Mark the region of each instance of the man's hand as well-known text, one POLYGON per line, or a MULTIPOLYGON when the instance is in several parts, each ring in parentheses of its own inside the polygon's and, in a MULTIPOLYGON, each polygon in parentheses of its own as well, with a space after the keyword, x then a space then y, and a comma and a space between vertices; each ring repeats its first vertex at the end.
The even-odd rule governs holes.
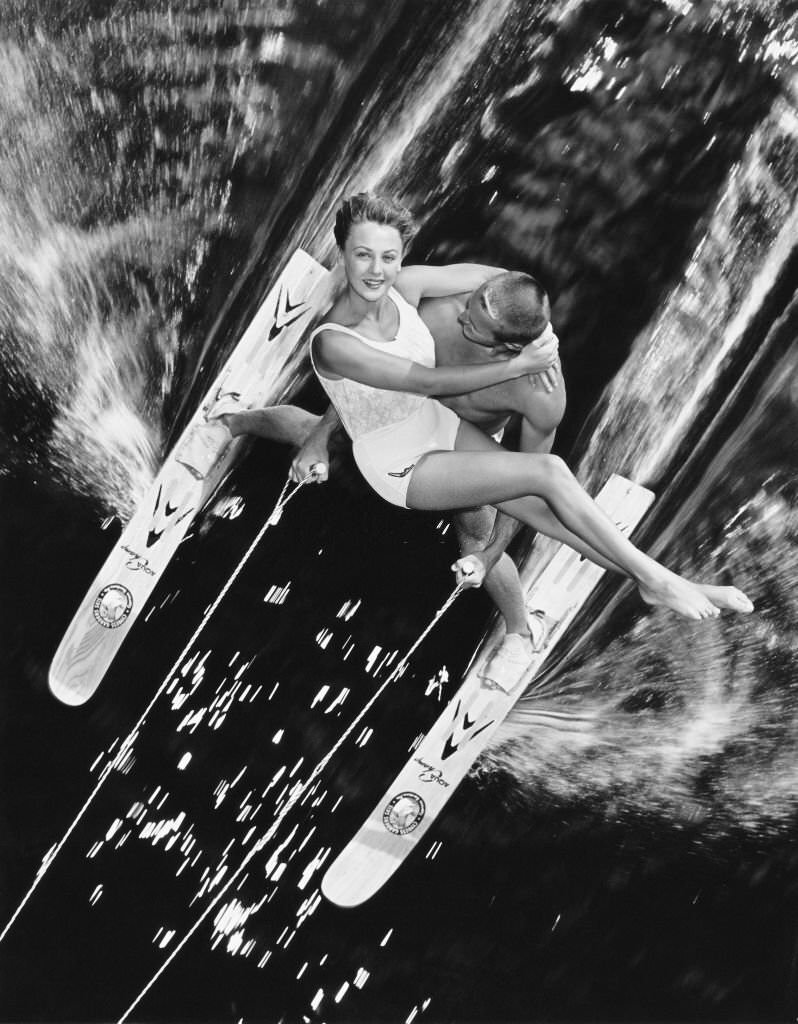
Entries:
POLYGON ((486 573, 486 566, 480 557, 472 553, 458 559, 451 567, 454 573, 457 585, 462 585, 466 587, 481 587, 486 573))

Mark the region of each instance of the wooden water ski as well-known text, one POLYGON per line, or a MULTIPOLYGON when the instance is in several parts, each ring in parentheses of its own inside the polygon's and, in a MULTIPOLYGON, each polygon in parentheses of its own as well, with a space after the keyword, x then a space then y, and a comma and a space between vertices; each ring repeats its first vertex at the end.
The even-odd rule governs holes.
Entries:
MULTIPOLYGON (((422 840, 457 787, 489 743, 490 738, 535 677, 605 571, 567 547, 560 545, 527 590, 526 604, 529 611, 543 611, 550 626, 546 640, 510 693, 493 688, 481 677, 499 636, 497 630, 485 641, 462 684, 358 832, 330 866, 322 880, 321 891, 328 900, 342 907, 358 906, 376 893, 422 840)), ((652 492, 614 474, 598 494, 597 502, 625 533, 635 528, 655 498, 652 492)))
POLYGON ((251 408, 280 401, 295 379, 303 356, 302 339, 311 323, 332 301, 330 274, 304 251, 296 251, 279 277, 182 434, 95 579, 68 628, 50 666, 49 683, 52 693, 65 704, 78 705, 91 698, 198 512, 239 459, 246 445, 243 439, 213 442, 209 457, 214 465, 199 479, 176 459, 190 432, 205 423, 205 413, 222 393, 239 393, 241 408, 251 408))

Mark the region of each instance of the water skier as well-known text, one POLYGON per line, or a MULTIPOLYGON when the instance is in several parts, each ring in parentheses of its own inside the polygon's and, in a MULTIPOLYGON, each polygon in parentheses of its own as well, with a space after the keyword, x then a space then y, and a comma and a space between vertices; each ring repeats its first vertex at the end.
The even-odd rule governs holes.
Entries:
MULTIPOLYGON (((673 574, 637 550, 596 507, 561 460, 548 454, 564 405, 564 390, 557 374, 556 342, 550 330, 547 298, 530 278, 468 263, 442 268, 402 266, 402 257, 413 227, 409 213, 390 201, 364 194, 346 200, 336 218, 336 233, 348 283, 325 324, 314 332, 314 367, 354 442, 353 452, 361 472, 376 492, 398 506, 425 509, 469 509, 458 514, 461 545, 482 563, 472 582, 490 570, 486 584, 507 620, 507 636, 491 675, 518 672, 528 660, 529 624, 515 568, 503 552, 516 519, 573 547, 599 564, 631 576, 648 603, 665 605, 690 618, 711 617, 723 608, 746 613, 753 606, 737 588, 693 584, 673 574), (467 419, 492 432, 503 426, 511 409, 522 413, 522 453, 506 452, 467 419), (491 513, 481 507, 490 502, 501 511, 491 534, 491 513), (523 342, 538 332, 540 340, 523 348, 523 342)), ((223 417, 234 433, 252 432, 295 443, 311 434, 318 419, 300 409, 250 410, 223 417), (267 415, 268 428, 259 430, 254 421, 267 415)), ((299 468, 313 450, 313 440, 297 460, 299 468)), ((473 558, 456 563, 460 574, 473 558)), ((321 434, 334 419, 325 415, 321 434)))
POLYGON ((538 531, 556 536, 590 558, 633 579, 646 603, 665 606, 692 620, 713 617, 723 609, 748 613, 752 603, 737 588, 692 583, 667 569, 637 549, 596 506, 561 459, 546 452, 509 452, 432 396, 469 394, 528 374, 536 357, 525 349, 509 358, 489 362, 435 366, 433 338, 416 309, 423 298, 456 294, 481 284, 469 279, 470 265, 447 267, 402 266, 402 255, 413 230, 409 212, 387 199, 363 194, 346 199, 337 215, 335 233, 348 283, 323 324, 312 333, 313 366, 353 442, 354 459, 369 485, 386 500, 401 507, 441 511, 489 504, 538 531))
MULTIPOLYGON (((465 291, 421 300, 418 313, 434 339, 436 366, 506 360, 526 346, 540 371, 461 395, 438 396, 439 401, 498 441, 511 421, 516 421, 519 451, 549 453, 566 406, 566 392, 559 365, 556 337, 545 330, 551 317, 546 291, 527 274, 471 263, 451 269, 465 291)), ((461 557, 454 565, 458 581, 477 583, 484 577, 484 586, 505 621, 506 631, 486 670, 498 684, 515 677, 529 661, 531 651, 541 649, 548 631, 546 619, 526 606, 516 566, 505 550, 520 525, 517 520, 487 505, 453 512, 452 516, 462 555, 476 554, 480 561, 479 572, 467 580, 463 572, 473 560, 461 557)), ((330 434, 341 424, 333 405, 314 423, 302 409, 288 414, 287 407, 248 411, 226 418, 231 431, 258 432, 273 438, 278 430, 287 441, 286 430, 300 426, 292 441, 300 450, 293 462, 294 479, 305 479, 313 465, 329 463, 330 434), (275 429, 275 416, 281 426, 275 429)), ((545 502, 540 500, 540 521, 548 521, 547 533, 555 533, 561 526, 545 502)))

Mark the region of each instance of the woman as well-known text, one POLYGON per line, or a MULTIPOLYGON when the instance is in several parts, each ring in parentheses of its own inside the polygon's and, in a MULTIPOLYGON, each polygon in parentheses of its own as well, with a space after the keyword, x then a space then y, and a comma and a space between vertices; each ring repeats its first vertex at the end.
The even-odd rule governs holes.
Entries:
POLYGON ((433 342, 416 309, 422 298, 470 291, 476 286, 469 265, 402 268, 402 256, 413 230, 408 211, 391 200, 363 193, 345 199, 336 217, 335 236, 342 256, 347 284, 325 322, 311 336, 311 354, 315 371, 353 441, 353 455, 365 479, 380 496, 398 506, 422 510, 446 510, 491 504, 537 530, 551 532, 540 512, 541 497, 574 541, 574 546, 600 564, 617 570, 634 579, 645 602, 670 608, 690 619, 717 616, 722 608, 748 613, 754 606, 737 588, 695 584, 673 573, 637 549, 587 495, 561 459, 552 455, 509 452, 432 397, 467 393, 541 369, 532 345, 503 362, 435 367, 433 342))

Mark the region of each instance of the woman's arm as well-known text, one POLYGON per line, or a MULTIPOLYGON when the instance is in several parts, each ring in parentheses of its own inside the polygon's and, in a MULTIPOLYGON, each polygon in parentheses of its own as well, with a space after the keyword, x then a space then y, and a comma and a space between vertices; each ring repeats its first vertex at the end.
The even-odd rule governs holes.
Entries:
POLYGON ((501 268, 469 263, 461 263, 437 267, 433 266, 416 265, 403 268, 396 281, 396 288, 408 302, 417 306, 421 299, 451 295, 474 291, 488 280, 504 272, 501 268))
POLYGON ((457 395, 481 389, 528 374, 538 372, 554 363, 557 355, 557 342, 550 330, 534 343, 527 346, 519 354, 507 359, 486 363, 429 367, 377 350, 353 337, 330 330, 324 331, 313 341, 316 364, 322 374, 347 378, 374 387, 431 396, 457 395))

